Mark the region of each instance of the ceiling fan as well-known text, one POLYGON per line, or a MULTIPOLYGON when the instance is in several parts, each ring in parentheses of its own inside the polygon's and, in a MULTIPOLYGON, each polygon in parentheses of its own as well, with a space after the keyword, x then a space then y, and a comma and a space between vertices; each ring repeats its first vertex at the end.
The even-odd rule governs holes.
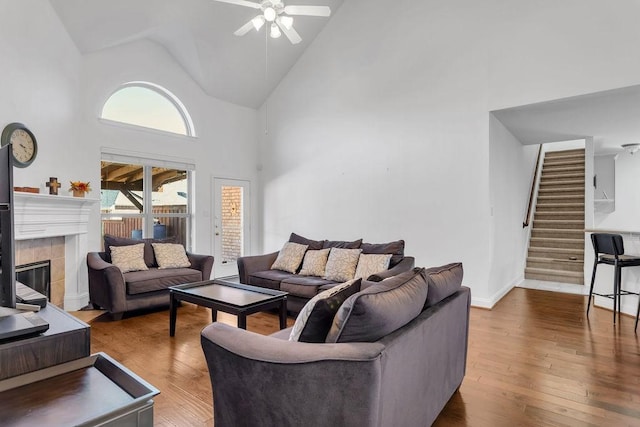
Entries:
POLYGON ((257 31, 266 23, 270 23, 270 36, 273 38, 279 38, 283 32, 292 44, 296 44, 300 43, 302 39, 293 27, 293 16, 308 16, 329 17, 331 13, 329 6, 297 5, 291 5, 285 6, 282 0, 264 0, 259 3, 243 0, 215 0, 215 1, 238 5, 260 10, 259 14, 233 33, 237 36, 242 36, 246 34, 253 28, 257 31))

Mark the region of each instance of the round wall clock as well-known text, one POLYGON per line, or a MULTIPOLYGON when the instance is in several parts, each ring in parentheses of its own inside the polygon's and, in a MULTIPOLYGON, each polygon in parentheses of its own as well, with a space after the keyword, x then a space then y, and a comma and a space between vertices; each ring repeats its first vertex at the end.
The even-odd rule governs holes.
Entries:
POLYGON ((37 142, 34 135, 24 124, 18 123, 9 123, 3 130, 0 139, 0 144, 4 146, 10 143, 12 144, 12 152, 15 166, 22 168, 29 166, 35 159, 37 155, 37 142))

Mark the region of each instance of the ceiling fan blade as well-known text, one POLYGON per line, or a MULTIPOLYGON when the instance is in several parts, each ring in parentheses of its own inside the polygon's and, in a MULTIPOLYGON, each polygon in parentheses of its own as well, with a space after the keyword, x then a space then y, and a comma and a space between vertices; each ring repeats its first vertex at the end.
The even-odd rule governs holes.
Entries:
POLYGON ((253 18, 233 33, 237 36, 242 36, 246 34, 252 29, 254 28, 253 22, 253 18))
POLYGON ((276 21, 277 24, 285 35, 286 35, 290 42, 295 45, 296 44, 300 43, 302 40, 296 30, 292 27, 287 28, 286 26, 281 23, 281 18, 277 18, 276 21))
POLYGON ((261 4, 243 0, 213 0, 215 1, 232 4, 241 6, 250 7, 256 9, 261 9, 261 4))
MULTIPOLYGON (((326 6, 309 6, 293 5, 289 5, 284 7, 284 12, 289 15, 297 15, 312 16, 329 17, 331 13, 330 7, 326 6)), ((216 1, 222 1, 218 0, 216 1)))

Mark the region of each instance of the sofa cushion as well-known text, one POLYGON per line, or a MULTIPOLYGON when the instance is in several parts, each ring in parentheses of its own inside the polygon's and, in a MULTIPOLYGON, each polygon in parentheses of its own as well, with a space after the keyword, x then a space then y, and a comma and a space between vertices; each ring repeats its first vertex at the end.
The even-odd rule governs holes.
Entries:
POLYGON ((367 254, 361 253, 358 262, 354 278, 366 279, 372 275, 387 270, 392 256, 391 254, 367 254))
POLYGON ((147 271, 140 271, 125 273, 124 277, 126 284, 127 294, 133 295, 156 291, 166 289, 170 286, 194 282, 202 281, 202 273, 198 270, 187 268, 166 269, 162 270, 155 268, 151 268, 147 271))
POLYGON ((283 279, 280 284, 280 290, 288 292, 292 295, 307 298, 311 298, 320 292, 320 286, 331 284, 332 288, 336 283, 319 277, 311 276, 301 276, 295 275, 283 279))
POLYGON ((427 276, 424 268, 418 268, 384 280, 361 291, 351 296, 343 303, 335 317, 330 331, 325 341, 329 343, 342 342, 373 342, 403 326, 419 315, 423 308, 428 293, 427 276))
POLYGON ((279 270, 291 273, 295 273, 300 265, 303 259, 308 246, 291 242, 286 242, 283 247, 279 252, 277 258, 270 268, 273 270, 279 270))
POLYGON ((398 264, 404 257, 405 240, 399 240, 386 243, 377 244, 367 243, 362 243, 361 248, 364 254, 392 254, 391 260, 389 266, 391 268, 398 264))
POLYGON ((300 275, 315 276, 321 277, 324 276, 326 264, 327 262, 330 250, 328 247, 327 249, 315 250, 309 250, 305 253, 303 262, 302 267, 299 273, 300 275))
POLYGON ((306 304, 299 314, 291 331, 289 338, 290 341, 295 341, 321 343, 325 341, 327 335, 332 325, 333 318, 341 305, 347 298, 360 290, 360 279, 354 279, 317 294, 310 300, 306 304))
POLYGON ((114 246, 110 247, 111 252, 112 264, 119 268, 124 273, 134 271, 148 270, 148 268, 144 261, 144 243, 124 246, 114 246))
POLYGON ((152 243, 157 264, 159 269, 183 268, 187 268, 191 266, 191 264, 187 256, 184 248, 181 244, 161 243, 152 243))
POLYGON ((438 267, 434 267, 426 269, 427 277, 427 281, 429 289, 427 298, 425 304, 425 308, 435 304, 456 292, 461 287, 463 278, 463 267, 461 262, 452 263, 438 267))
POLYGON ((359 239, 351 242, 347 241, 331 241, 325 240, 322 248, 333 248, 354 249, 359 249, 362 243, 362 239, 359 239))
POLYGON ((105 234, 104 239, 104 245, 106 256, 105 261, 110 263, 112 262, 111 255, 110 246, 125 246, 143 243, 145 243, 144 254, 144 259, 147 267, 152 267, 157 266, 153 249, 150 243, 176 243, 175 238, 173 237, 162 239, 133 239, 105 234))
POLYGON ((248 276, 247 279, 249 285, 260 286, 273 289, 280 289, 280 284, 282 280, 287 279, 291 277, 295 277, 294 274, 278 270, 267 270, 255 272, 248 276))
POLYGON ((325 270, 324 279, 340 282, 344 282, 353 279, 354 277, 358 261, 361 251, 360 249, 353 249, 331 248, 331 249, 325 270))
POLYGON ((298 244, 307 245, 309 250, 318 250, 323 248, 324 240, 320 241, 312 240, 296 234, 292 232, 289 239, 289 242, 298 243, 298 244))

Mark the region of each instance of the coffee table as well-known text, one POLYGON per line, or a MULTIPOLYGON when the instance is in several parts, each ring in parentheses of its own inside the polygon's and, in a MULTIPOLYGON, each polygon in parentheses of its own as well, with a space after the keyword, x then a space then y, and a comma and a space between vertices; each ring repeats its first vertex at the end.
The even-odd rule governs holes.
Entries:
POLYGON ((286 302, 288 293, 280 291, 237 283, 237 276, 230 277, 173 286, 169 287, 170 297, 170 322, 169 333, 173 338, 175 331, 178 302, 184 301, 210 308, 212 312, 212 322, 217 321, 217 310, 238 316, 237 326, 246 330, 246 315, 275 308, 279 309, 280 330, 286 328, 287 318, 286 302))

